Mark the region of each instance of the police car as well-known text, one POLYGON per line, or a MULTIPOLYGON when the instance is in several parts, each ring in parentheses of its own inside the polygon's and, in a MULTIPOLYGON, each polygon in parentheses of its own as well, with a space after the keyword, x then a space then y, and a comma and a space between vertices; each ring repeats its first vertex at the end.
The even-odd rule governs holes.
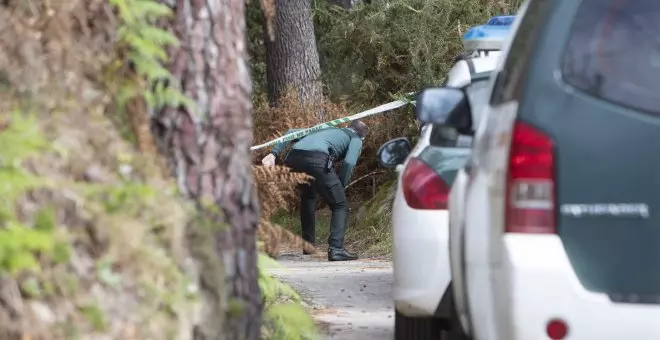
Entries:
MULTIPOLYGON (((395 318, 395 340, 409 339, 422 340, 439 338, 443 332, 451 329, 455 319, 451 281, 449 253, 449 214, 447 205, 450 187, 458 170, 463 166, 470 153, 472 131, 459 131, 443 124, 430 124, 423 128, 418 142, 413 148, 405 138, 399 138, 386 142, 378 152, 382 167, 397 168, 399 175, 393 207, 392 221, 393 225, 393 297, 396 309, 395 318)), ((494 17, 486 24, 469 30, 463 37, 463 44, 467 52, 458 57, 448 74, 446 86, 465 88, 475 113, 472 119, 475 123, 479 121, 478 108, 483 107, 487 101, 487 96, 490 72, 495 68, 501 47, 507 37, 507 33, 512 17, 494 17)), ((458 340, 459 333, 453 338, 458 340)))

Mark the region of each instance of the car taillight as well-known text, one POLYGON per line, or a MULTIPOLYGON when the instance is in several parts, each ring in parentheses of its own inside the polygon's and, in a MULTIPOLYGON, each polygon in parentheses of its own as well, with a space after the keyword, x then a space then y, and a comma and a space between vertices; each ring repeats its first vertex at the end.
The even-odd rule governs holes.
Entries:
POLYGON ((411 208, 418 209, 447 209, 447 204, 449 189, 447 185, 434 169, 422 160, 413 157, 408 163, 402 175, 402 188, 404 197, 407 203, 411 208))
POLYGON ((554 174, 554 157, 553 144, 550 138, 535 128, 528 124, 518 121, 514 126, 511 143, 508 174, 505 231, 517 233, 555 233, 554 174))

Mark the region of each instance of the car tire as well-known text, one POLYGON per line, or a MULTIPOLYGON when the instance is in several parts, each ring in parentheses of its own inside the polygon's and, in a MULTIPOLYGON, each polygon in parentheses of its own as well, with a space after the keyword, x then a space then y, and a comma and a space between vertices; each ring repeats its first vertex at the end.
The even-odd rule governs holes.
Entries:
POLYGON ((395 340, 441 340, 443 332, 449 329, 451 326, 448 320, 432 317, 412 317, 406 316, 397 311, 395 313, 395 325, 394 329, 395 333, 395 340))
POLYGON ((455 308, 453 304, 453 299, 452 302, 450 316, 451 325, 448 336, 445 340, 472 340, 470 336, 466 335, 464 331, 455 308))

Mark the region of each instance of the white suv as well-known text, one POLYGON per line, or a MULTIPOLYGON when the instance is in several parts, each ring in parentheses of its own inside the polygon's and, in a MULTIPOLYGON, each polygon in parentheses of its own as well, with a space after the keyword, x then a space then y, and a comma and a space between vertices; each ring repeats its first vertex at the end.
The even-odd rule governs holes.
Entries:
MULTIPOLYGON (((457 170, 463 166, 470 152, 472 128, 462 132, 440 124, 429 124, 422 128, 419 140, 413 150, 406 138, 398 138, 385 143, 379 151, 382 166, 390 168, 398 167, 400 172, 393 207, 392 220, 393 226, 393 296, 396 308, 395 321, 395 340, 413 340, 438 339, 442 331, 450 328, 453 308, 450 284, 451 280, 448 245, 449 236, 447 202, 450 187, 457 170)), ((486 91, 489 73, 495 66, 498 57, 494 54, 488 57, 467 58, 459 61, 450 73, 448 83, 453 86, 464 86, 475 106, 483 106, 487 101, 486 91)))
MULTIPOLYGON (((459 172, 450 199, 452 269, 456 307, 465 331, 475 340, 579 340, 660 339, 660 215, 656 215, 660 205, 660 94, 660 59, 658 51, 660 0, 531 0, 524 4, 514 28, 513 37, 492 77, 492 94, 474 137, 472 154, 465 168, 459 172)), ((443 122, 447 115, 472 115, 466 94, 456 89, 445 88, 436 92, 434 115, 443 122)), ((428 116, 424 121, 433 122, 435 117, 428 116)))

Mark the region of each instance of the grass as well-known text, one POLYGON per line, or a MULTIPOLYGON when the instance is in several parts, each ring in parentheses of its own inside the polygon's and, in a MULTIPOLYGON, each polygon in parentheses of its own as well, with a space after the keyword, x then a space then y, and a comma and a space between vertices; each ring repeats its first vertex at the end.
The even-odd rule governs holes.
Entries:
MULTIPOLYGON (((385 256, 391 253, 392 242, 391 227, 391 206, 394 190, 393 182, 388 182, 380 186, 375 196, 365 203, 355 201, 351 206, 349 216, 350 220, 346 237, 346 247, 351 251, 357 252, 363 257, 385 256)), ((331 215, 330 209, 325 206, 317 211, 316 222, 316 246, 322 251, 326 249, 331 215)), ((282 226, 297 235, 301 235, 301 226, 298 211, 288 212, 280 210, 272 217, 271 221, 282 226)), ((290 249, 295 252, 300 249, 290 249)))
POLYGON ((352 222, 347 235, 347 246, 351 249, 359 251, 362 256, 379 256, 391 254, 392 246, 392 227, 391 229, 392 206, 395 190, 396 181, 390 181, 379 185, 376 195, 359 208, 353 210, 350 217, 352 222))
MULTIPOLYGON (((316 245, 321 251, 325 251, 327 247, 327 239, 329 234, 330 216, 330 212, 328 208, 324 208, 317 211, 316 220, 316 245)), ((287 229, 296 235, 302 235, 302 229, 299 216, 299 212, 297 211, 288 212, 284 210, 280 210, 272 217, 271 221, 287 229)), ((300 249, 285 249, 285 251, 300 251, 300 249)))

